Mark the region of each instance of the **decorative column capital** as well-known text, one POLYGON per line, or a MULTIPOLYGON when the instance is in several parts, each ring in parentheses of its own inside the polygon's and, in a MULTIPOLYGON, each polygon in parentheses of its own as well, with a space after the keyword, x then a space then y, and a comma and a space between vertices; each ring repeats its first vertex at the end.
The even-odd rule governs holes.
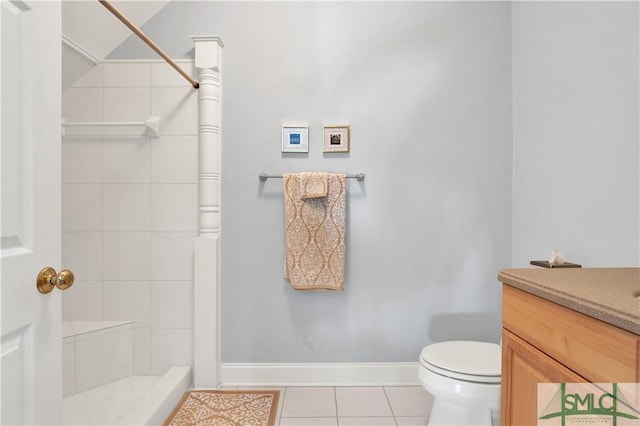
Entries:
POLYGON ((210 36, 191 36, 195 47, 195 66, 200 69, 211 68, 219 72, 221 71, 221 50, 223 46, 222 40, 217 36, 210 36))

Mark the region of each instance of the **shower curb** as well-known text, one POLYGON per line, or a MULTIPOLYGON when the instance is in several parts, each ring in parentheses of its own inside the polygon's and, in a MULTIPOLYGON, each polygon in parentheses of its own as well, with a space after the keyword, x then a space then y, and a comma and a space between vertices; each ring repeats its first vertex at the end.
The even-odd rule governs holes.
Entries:
POLYGON ((144 399, 140 401, 136 407, 120 420, 119 425, 160 425, 166 419, 180 399, 183 393, 191 389, 193 381, 192 376, 192 370, 190 366, 180 366, 178 367, 171 367, 163 376, 144 399))

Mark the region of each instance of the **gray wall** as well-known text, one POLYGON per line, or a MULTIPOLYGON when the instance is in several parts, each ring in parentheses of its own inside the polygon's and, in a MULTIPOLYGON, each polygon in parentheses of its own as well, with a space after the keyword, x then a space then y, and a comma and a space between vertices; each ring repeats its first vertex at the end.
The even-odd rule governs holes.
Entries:
POLYGON ((551 249, 560 249, 573 261, 589 266, 627 266, 640 264, 639 205, 640 182, 639 147, 639 3, 635 2, 517 2, 513 4, 513 76, 514 170, 513 266, 524 266, 532 256, 545 257, 551 249))
MULTIPOLYGON (((498 339, 500 294, 496 271, 510 265, 511 245, 512 154, 511 133, 511 19, 509 3, 375 3, 172 2, 143 28, 175 58, 190 56, 192 34, 218 34, 224 40, 222 194, 222 362, 332 362, 415 361, 422 345, 447 338, 498 339), (284 248, 282 182, 275 180, 259 183, 256 174, 308 170, 366 172, 365 182, 349 181, 346 284, 344 292, 296 292, 282 277, 284 248), (281 123, 292 120, 310 123, 310 151, 307 155, 280 153, 281 123), (348 123, 351 127, 351 153, 322 155, 322 123, 348 123)), ((152 56, 132 38, 112 54, 110 59, 152 56)))
MULTIPOLYGON (((143 28, 175 58, 192 56, 191 34, 220 34, 225 42, 223 182, 223 361, 413 361, 421 344, 450 337, 489 337, 497 332, 497 319, 484 321, 499 311, 495 273, 503 266, 525 266, 531 258, 545 258, 551 249, 561 249, 573 260, 588 266, 639 265, 639 260, 638 37, 638 4, 634 2, 395 3, 197 3, 175 2, 143 28), (256 173, 314 169, 367 172, 365 184, 350 183, 347 281, 344 293, 295 293, 282 279, 282 195, 277 180, 258 185, 256 173), (308 120, 312 134, 310 155, 283 155, 278 151, 282 120, 308 120), (323 157, 320 146, 321 124, 325 122, 348 121, 354 134, 351 154, 323 157)), ((111 57, 134 58, 153 57, 151 52, 132 36, 111 57)))

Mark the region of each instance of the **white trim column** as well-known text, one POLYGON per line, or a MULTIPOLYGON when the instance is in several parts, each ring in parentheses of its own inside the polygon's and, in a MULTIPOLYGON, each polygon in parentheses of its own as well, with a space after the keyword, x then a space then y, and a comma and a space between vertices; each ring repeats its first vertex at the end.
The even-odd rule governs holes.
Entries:
POLYGON ((221 58, 223 43, 218 36, 191 36, 195 46, 195 67, 199 70, 198 108, 199 114, 198 123, 199 187, 198 236, 195 241, 194 270, 194 388, 216 388, 220 383, 220 243, 220 198, 221 94, 221 58))

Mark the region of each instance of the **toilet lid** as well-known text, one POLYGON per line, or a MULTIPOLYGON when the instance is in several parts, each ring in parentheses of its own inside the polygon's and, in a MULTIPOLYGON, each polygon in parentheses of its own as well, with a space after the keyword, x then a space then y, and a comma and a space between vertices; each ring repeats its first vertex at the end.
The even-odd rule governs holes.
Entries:
POLYGON ((420 362, 427 368, 437 373, 463 379, 481 382, 499 382, 501 374, 501 349, 499 345, 485 342, 465 341, 447 341, 430 345, 424 348, 421 353, 420 362))

